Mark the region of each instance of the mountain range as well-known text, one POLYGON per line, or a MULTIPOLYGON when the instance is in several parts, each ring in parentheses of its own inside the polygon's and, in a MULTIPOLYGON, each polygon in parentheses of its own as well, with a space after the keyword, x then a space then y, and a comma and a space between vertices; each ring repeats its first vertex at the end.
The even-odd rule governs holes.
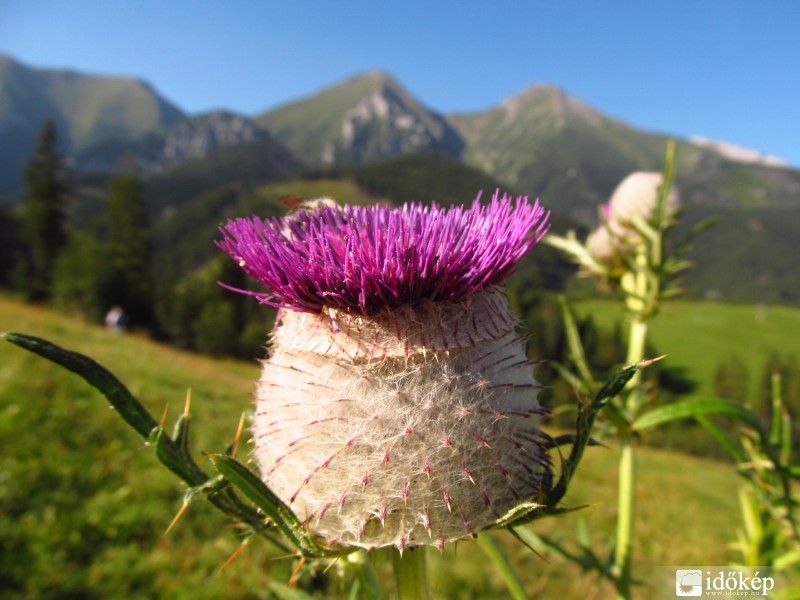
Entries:
MULTIPOLYGON (((391 171, 391 161, 428 153, 439 157, 427 168, 442 171, 443 161, 498 183, 510 191, 539 197, 554 213, 554 226, 570 224, 588 227, 597 222, 597 208, 626 174, 638 170, 660 170, 668 135, 643 131, 605 115, 553 85, 533 85, 485 112, 445 115, 425 106, 388 73, 375 71, 352 77, 313 95, 251 117, 223 111, 190 116, 160 96, 148 83, 132 78, 96 76, 61 70, 31 68, 8 56, 0 55, 0 196, 12 205, 21 190, 21 173, 45 118, 53 120, 58 128, 67 164, 73 173, 112 172, 124 157, 134 157, 156 195, 159 212, 188 201, 218 185, 253 184, 293 177, 338 172, 372 186, 394 200, 430 200, 428 196, 406 197, 399 193, 400 177, 391 171), (394 188, 386 182, 398 180, 394 188)), ((688 225, 709 213, 722 214, 723 222, 698 242, 693 256, 698 263, 686 282, 700 294, 726 298, 800 302, 799 267, 785 257, 793 256, 794 225, 800 225, 800 172, 773 158, 705 139, 678 139, 678 183, 688 225), (717 262, 709 268, 701 255, 714 256, 717 262)))

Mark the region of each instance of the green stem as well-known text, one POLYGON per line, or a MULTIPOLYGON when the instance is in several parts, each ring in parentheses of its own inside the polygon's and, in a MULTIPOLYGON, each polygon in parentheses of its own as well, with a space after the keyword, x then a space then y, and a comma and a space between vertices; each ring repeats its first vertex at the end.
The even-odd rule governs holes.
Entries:
MULTIPOLYGON (((631 569, 635 507, 635 461, 632 431, 629 429, 621 432, 621 450, 618 469, 618 509, 615 556, 613 568, 618 600, 630 599, 631 569)), ((640 313, 634 315, 630 327, 627 358, 627 364, 636 364, 644 358, 647 329, 647 319, 640 313)), ((629 418, 635 418, 642 399, 642 387, 638 371, 628 383, 629 392, 624 407, 629 418)))
POLYGON ((392 558, 396 584, 398 600, 429 600, 429 594, 427 578, 426 553, 426 548, 422 546, 411 550, 406 550, 403 554, 391 547, 392 558))
MULTIPOLYGON (((648 324, 646 320, 639 315, 635 315, 630 326, 628 349, 626 360, 627 365, 636 364, 643 360, 644 356, 648 324)), ((638 371, 627 384, 627 389, 631 391, 627 398, 626 406, 629 417, 635 417, 641 400, 641 390, 640 381, 641 375, 638 371)))
POLYGON ((384 597, 381 593, 371 558, 365 550, 362 550, 348 555, 347 560, 354 570, 358 584, 356 597, 371 600, 380 600, 384 597))
POLYGON ((615 559, 613 571, 615 578, 618 600, 626 600, 630 598, 632 539, 635 505, 634 489, 635 485, 635 469, 633 439, 629 437, 623 440, 619 464, 618 507, 615 559))
POLYGON ((477 539, 478 544, 501 574, 506 584, 511 597, 515 600, 530 600, 529 595, 525 591, 523 583, 515 571, 495 539, 489 532, 482 532, 477 539))

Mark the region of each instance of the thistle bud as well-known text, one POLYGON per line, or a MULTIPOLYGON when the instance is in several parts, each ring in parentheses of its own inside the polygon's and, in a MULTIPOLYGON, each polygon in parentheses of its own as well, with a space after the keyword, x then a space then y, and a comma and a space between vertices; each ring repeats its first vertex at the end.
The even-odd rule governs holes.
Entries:
MULTIPOLYGON (((635 218, 639 218, 645 221, 650 221, 654 218, 658 197, 658 190, 663 182, 663 175, 658 172, 634 172, 629 175, 615 188, 608 205, 608 219, 623 227, 630 227, 631 221, 635 218)), ((666 215, 670 216, 675 214, 679 206, 678 192, 673 187, 667 197, 666 208, 666 215)))
POLYGON ((543 409, 538 402, 538 385, 501 285, 519 258, 547 232, 547 217, 539 204, 496 194, 487 207, 476 200, 470 209, 407 204, 401 208, 321 205, 278 220, 240 219, 226 224, 219 246, 270 291, 259 295, 261 301, 281 308, 268 359, 263 362, 253 426, 254 459, 266 484, 326 543, 364 547, 438 545, 476 535, 520 503, 534 498, 549 481, 550 467, 544 448, 546 437, 540 430, 543 409))
MULTIPOLYGON (((636 245, 642 238, 634 223, 637 219, 648 223, 654 219, 658 200, 658 191, 663 182, 663 174, 656 172, 634 172, 626 177, 615 189, 609 201, 600 208, 601 225, 590 233, 586 241, 586 247, 590 255, 596 260, 612 269, 621 268, 624 263, 623 257, 634 253, 636 245)), ((679 200, 677 191, 673 187, 667 197, 665 209, 665 217, 670 220, 679 209, 679 200)))

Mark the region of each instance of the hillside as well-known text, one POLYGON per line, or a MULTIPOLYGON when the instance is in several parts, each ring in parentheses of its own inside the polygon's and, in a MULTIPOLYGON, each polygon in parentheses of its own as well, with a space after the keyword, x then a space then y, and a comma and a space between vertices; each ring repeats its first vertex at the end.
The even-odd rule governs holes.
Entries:
POLYGON ((555 87, 541 85, 531 87, 504 101, 496 107, 481 113, 448 115, 449 119, 467 142, 466 161, 521 189, 532 189, 558 206, 560 210, 580 214, 603 201, 620 179, 620 175, 636 170, 650 170, 661 167, 665 138, 644 134, 620 122, 604 116, 555 87))
MULTIPOLYGON (((0 577, 6 597, 93 597, 206 598, 255 597, 256 591, 283 591, 295 562, 269 559, 283 553, 258 539, 224 570, 218 568, 238 547, 240 540, 224 519, 202 500, 196 501, 169 534, 163 533, 180 506, 183 492, 174 477, 156 464, 153 455, 96 393, 77 377, 0 340, 0 439, 14 439, 4 452, 2 466, 5 476, 0 482, 0 577)), ((0 330, 14 329, 42 336, 97 358, 117 374, 154 414, 160 415, 168 404, 167 420, 171 423, 182 408, 188 386, 192 388, 193 440, 199 463, 206 466, 199 450, 221 451, 231 440, 241 413, 250 411, 252 385, 258 373, 256 362, 217 361, 179 352, 137 336, 116 335, 48 311, 0 298, 0 330)), ((642 597, 651 597, 655 587, 652 568, 660 565, 725 564, 731 558, 727 546, 739 524, 737 497, 738 479, 729 466, 678 454, 644 449, 639 454, 637 569, 643 578, 642 597)), ((603 549, 613 527, 616 453, 613 448, 591 448, 566 501, 571 505, 590 504, 581 512, 535 524, 535 531, 550 534, 575 547, 579 520, 588 523, 594 543, 603 549)), ((507 597, 504 585, 475 544, 465 543, 429 557, 434 592, 440 597, 460 597, 468 588, 473 598, 507 597)), ((508 555, 523 575, 528 592, 559 597, 583 597, 598 584, 552 555, 539 558, 509 537, 499 536, 508 555)), ((346 597, 331 577, 312 576, 305 570, 298 587, 320 597, 346 597)), ((387 565, 377 562, 380 574, 387 565)))
POLYGON ((34 148, 38 134, 45 120, 51 119, 57 127, 61 151, 72 176, 79 178, 87 172, 116 172, 124 161, 132 161, 143 174, 156 174, 172 171, 172 178, 194 178, 193 188, 205 191, 210 184, 231 182, 231 172, 245 184, 252 183, 254 170, 259 171, 259 177, 265 173, 287 176, 298 164, 288 150, 247 117, 224 111, 189 116, 173 105, 145 82, 131 78, 84 74, 71 71, 33 68, 0 53, 0 130, 3 134, 3 143, 0 147, 0 197, 12 197, 21 190, 21 177, 24 165, 34 148), (244 163, 236 172, 236 165, 225 166, 226 160, 244 163), (197 162, 207 158, 209 162, 198 167, 197 162), (182 174, 176 175, 173 170, 183 168, 182 174))
POLYGON ((128 77, 103 77, 62 70, 32 68, 14 60, 10 56, 0 54, 0 129, 3 133, 3 143, 0 147, 0 195, 15 191, 19 184, 19 175, 26 159, 34 147, 37 134, 46 119, 52 119, 58 129, 64 151, 68 154, 83 152, 96 144, 112 140, 125 140, 138 141, 160 132, 186 118, 182 110, 161 97, 146 82, 128 77))
MULTIPOLYGON (((741 374, 746 382, 746 396, 754 407, 764 395, 762 376, 772 355, 791 361, 800 360, 800 339, 796 334, 800 329, 800 309, 782 306, 731 304, 715 302, 697 302, 675 301, 667 304, 659 315, 651 321, 650 335, 657 351, 667 355, 664 364, 679 369, 696 384, 693 395, 713 395, 715 370, 723 363, 733 358, 742 362, 741 374)), ((575 307, 578 315, 592 315, 599 327, 609 332, 616 323, 624 323, 625 315, 618 303, 599 300, 577 303, 575 307)))
MULTIPOLYGON (((597 222, 596 206, 607 200, 616 185, 630 172, 640 170, 661 170, 667 135, 650 133, 636 129, 619 120, 608 117, 556 87, 537 84, 505 100, 496 107, 481 113, 447 115, 466 142, 465 160, 517 189, 532 189, 575 218, 588 224, 597 222)), ((742 154, 748 160, 735 160, 714 145, 688 140, 678 140, 677 182, 684 205, 744 210, 760 206, 800 208, 800 172, 759 157, 742 154)))

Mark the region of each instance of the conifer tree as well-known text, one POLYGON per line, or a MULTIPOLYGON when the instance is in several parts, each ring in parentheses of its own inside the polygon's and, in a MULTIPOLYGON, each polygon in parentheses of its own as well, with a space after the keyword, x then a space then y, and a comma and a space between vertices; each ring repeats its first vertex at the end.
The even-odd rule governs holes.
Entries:
POLYGON ((24 174, 25 190, 21 209, 22 225, 22 235, 27 247, 27 266, 24 287, 29 296, 34 299, 44 299, 48 297, 54 264, 68 237, 68 225, 66 209, 67 197, 67 187, 65 183, 62 160, 57 147, 57 131, 53 121, 47 120, 42 128, 35 153, 26 166, 24 174))
POLYGON ((146 326, 152 325, 154 297, 151 255, 149 240, 149 223, 146 200, 139 176, 133 170, 117 176, 111 181, 106 213, 107 229, 108 266, 110 271, 107 284, 106 298, 109 305, 118 305, 127 313, 133 325, 146 326))

